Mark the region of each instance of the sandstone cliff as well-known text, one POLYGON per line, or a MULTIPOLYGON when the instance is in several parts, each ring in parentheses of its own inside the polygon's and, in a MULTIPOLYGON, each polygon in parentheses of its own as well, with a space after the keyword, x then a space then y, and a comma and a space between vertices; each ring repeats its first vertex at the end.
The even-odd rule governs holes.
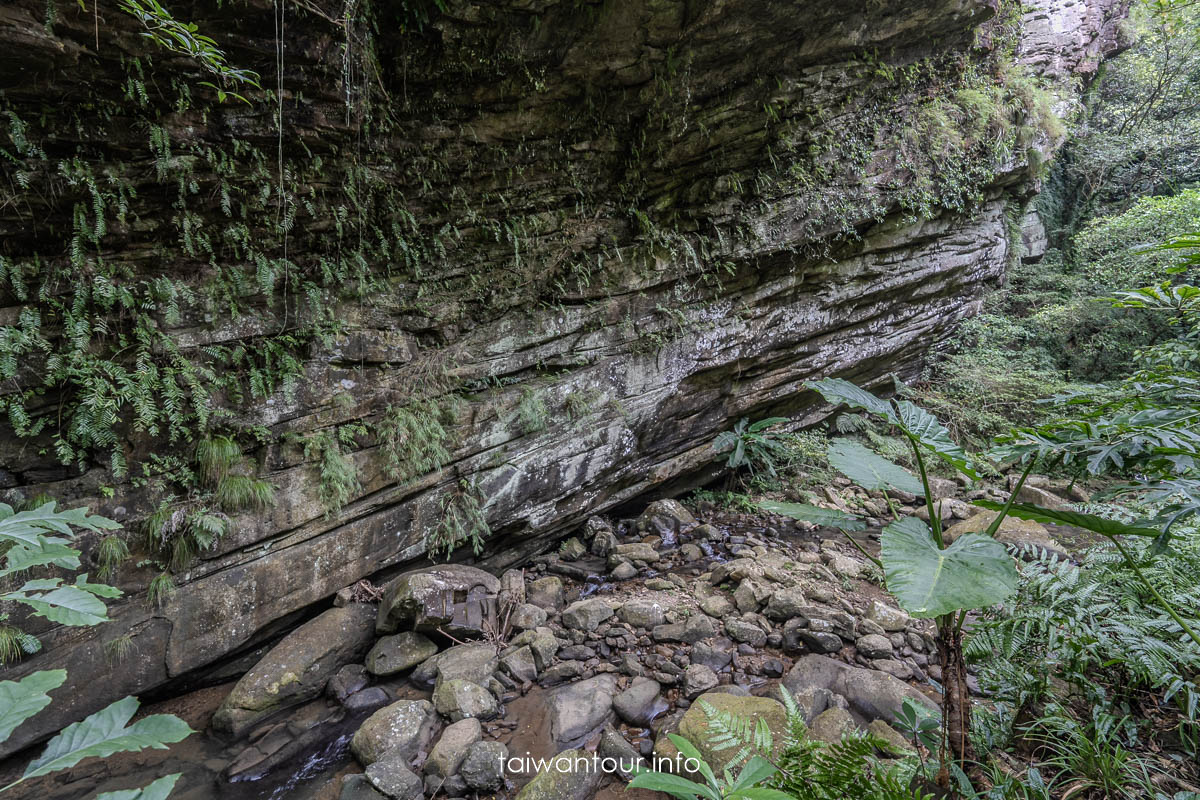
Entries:
POLYGON ((264 89, 220 104, 194 61, 159 49, 117 8, 19 0, 0 9, 0 101, 5 117, 0 213, 0 486, 11 500, 44 494, 124 520, 133 557, 113 575, 128 595, 99 631, 40 630, 46 651, 7 672, 67 666, 71 702, 25 726, 7 745, 19 746, 126 693, 146 692, 248 648, 338 589, 456 543, 462 559, 479 533, 487 564, 510 564, 583 518, 648 492, 693 480, 710 467, 712 436, 743 416, 788 415, 803 423, 819 412, 801 382, 832 374, 868 383, 918 375, 924 354, 972 312, 1018 252, 1024 211, 1085 79, 1116 45, 1122 0, 1038 0, 1023 14, 985 0, 813 3, 718 0, 356 2, 191 2, 174 9, 224 46, 232 63, 259 71, 264 89), (227 473, 275 486, 273 506, 250 510, 197 469, 196 444, 216 438, 229 445, 227 473), (190 513, 229 517, 229 530, 210 549, 188 531, 190 513), (105 643, 124 636, 133 653, 101 687, 91 683, 107 664, 105 643), (148 603, 145 589, 155 574, 171 575, 179 590, 148 603), (158 508, 149 543, 139 534, 158 508))

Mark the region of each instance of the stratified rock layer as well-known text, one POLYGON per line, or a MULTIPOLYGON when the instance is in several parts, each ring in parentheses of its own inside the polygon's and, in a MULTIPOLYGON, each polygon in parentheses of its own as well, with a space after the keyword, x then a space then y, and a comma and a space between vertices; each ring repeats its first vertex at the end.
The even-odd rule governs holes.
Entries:
MULTIPOLYGON (((97 33, 93 15, 63 3, 49 24, 43 0, 18 0, 0 9, 0 87, 13 123, 4 186, 29 187, 0 202, 0 255, 25 277, 0 280, 0 331, 29 333, 88 369, 86 355, 141 376, 194 377, 204 410, 228 409, 203 424, 188 402, 154 390, 115 408, 115 446, 73 428, 89 388, 70 376, 44 387, 45 350, 18 351, 0 388, 48 426, 35 436, 0 433, 0 486, 14 498, 44 494, 124 520, 131 531, 168 495, 204 491, 150 454, 190 457, 167 431, 217 426, 240 441, 248 469, 276 487, 273 507, 232 515, 231 531, 174 578, 180 589, 158 608, 143 601, 150 568, 127 566, 117 575, 129 597, 98 632, 42 628, 45 652, 9 671, 67 667, 70 685, 2 747, 7 753, 129 693, 141 693, 253 646, 286 626, 289 616, 368 576, 384 577, 488 523, 482 554, 494 568, 518 561, 556 532, 648 491, 682 485, 710 467, 712 436, 741 417, 787 414, 804 424, 820 414, 802 381, 831 373, 869 384, 918 374, 924 354, 970 315, 1013 257, 1038 164, 1053 151, 1054 126, 1013 96, 1041 92, 1047 105, 1069 111, 1071 78, 1088 74, 1114 45, 1121 0, 1037 0, 1020 23, 984 0, 783 4, 754 0, 690 3, 469 2, 382 4, 376 25, 341 25, 343 3, 288 4, 280 103, 248 89, 251 103, 216 103, 194 61, 152 49, 133 19, 112 10, 97 33), (997 92, 962 95, 966 59, 1006 64, 997 92), (107 666, 106 641, 130 634, 133 654, 102 686, 92 682, 107 666), (111 305, 111 285, 138 297, 144 318, 111 305), (74 441, 70 467, 55 458, 57 433, 74 441), (414 417, 425 425, 420 452, 412 452, 414 417), (149 482, 110 473, 123 462, 149 482), (67 319, 78 300, 86 326, 67 319), (334 483, 331 464, 356 478, 334 483), (138 426, 134 409, 158 420, 138 426)), ((271 2, 252 0, 235 8, 203 0, 187 7, 202 31, 276 87, 271 2)))

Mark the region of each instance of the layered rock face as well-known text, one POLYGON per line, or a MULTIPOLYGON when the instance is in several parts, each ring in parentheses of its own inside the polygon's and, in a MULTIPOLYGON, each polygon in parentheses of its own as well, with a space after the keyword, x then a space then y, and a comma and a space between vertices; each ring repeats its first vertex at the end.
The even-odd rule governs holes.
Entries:
POLYGON ((271 91, 226 83, 250 102, 219 101, 196 61, 157 48, 131 16, 21 0, 0 10, 0 102, 8 119, 0 220, 0 391, 8 422, 0 435, 0 486, 11 501, 45 494, 125 521, 133 556, 112 577, 129 594, 98 631, 39 630, 47 649, 8 672, 65 666, 71 675, 54 708, 23 727, 5 746, 18 747, 127 693, 145 692, 251 646, 336 590, 445 550, 501 568, 533 552, 556 533, 644 493, 686 484, 711 467, 711 437, 743 416, 790 415, 801 425, 821 413, 802 381, 831 374, 870 384, 918 374, 924 354, 979 308, 981 294, 1017 256, 1023 213, 1078 85, 1115 44, 1121 0, 1039 0, 1024 16, 984 0, 780 4, 758 0, 412 3, 191 3, 188 16, 271 91), (128 635, 132 654, 101 687, 91 683, 108 665, 105 643, 128 635), (230 520, 213 545, 190 528, 193 512, 230 520), (273 503, 237 496, 228 477, 274 485, 273 503), (154 573, 171 574, 178 591, 147 601, 145 590, 154 573), (218 470, 197 446, 228 443, 218 470))

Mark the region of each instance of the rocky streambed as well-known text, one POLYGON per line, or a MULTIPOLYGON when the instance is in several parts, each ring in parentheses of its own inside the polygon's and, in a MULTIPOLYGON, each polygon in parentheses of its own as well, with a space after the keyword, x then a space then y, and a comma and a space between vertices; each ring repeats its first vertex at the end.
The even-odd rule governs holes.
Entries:
MULTIPOLYGON (((900 749, 909 746, 889 724, 907 697, 936 711, 938 670, 930 622, 911 619, 880 590, 870 564, 850 544, 786 518, 732 514, 702 507, 697 516, 676 501, 653 502, 639 518, 612 522, 595 516, 555 552, 497 576, 471 565, 447 564, 406 572, 380 588, 361 582, 338 593, 334 605, 291 632, 235 683, 214 687, 147 709, 179 713, 201 732, 173 748, 85 763, 65 775, 31 784, 18 797, 69 799, 142 784, 150 777, 182 770, 176 800, 316 798, 323 800, 413 800, 420 797, 586 798, 606 794, 626 780, 633 764, 677 755, 666 734, 682 732, 718 766, 736 751, 708 747, 706 707, 765 720, 782 741, 786 722, 780 687, 789 690, 816 739, 835 740, 851 728, 868 728, 900 749)), ((1016 543, 1059 548, 1042 526, 1010 520, 999 536, 1016 543)), ((885 506, 862 490, 844 486, 827 490, 827 504, 884 512, 885 506)), ((947 481, 935 488, 946 517, 970 517, 961 488, 947 481)))

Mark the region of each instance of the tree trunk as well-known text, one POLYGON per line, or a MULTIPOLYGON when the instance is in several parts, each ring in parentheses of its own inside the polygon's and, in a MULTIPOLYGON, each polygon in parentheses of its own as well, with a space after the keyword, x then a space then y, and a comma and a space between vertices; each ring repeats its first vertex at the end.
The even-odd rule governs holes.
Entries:
POLYGON ((943 721, 948 751, 947 756, 969 775, 976 766, 976 758, 969 738, 970 732, 971 702, 967 686, 967 675, 962 646, 962 633, 954 623, 954 617, 950 615, 939 620, 938 631, 938 649, 942 674, 943 698, 943 721))

